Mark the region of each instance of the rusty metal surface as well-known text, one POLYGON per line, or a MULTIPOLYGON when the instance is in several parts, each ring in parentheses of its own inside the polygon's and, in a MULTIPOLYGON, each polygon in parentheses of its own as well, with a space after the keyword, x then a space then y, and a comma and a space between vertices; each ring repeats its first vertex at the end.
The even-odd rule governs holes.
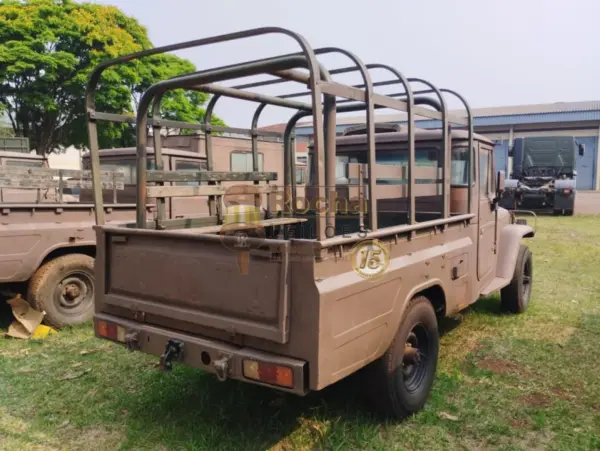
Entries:
POLYGON ((286 320, 289 307, 289 242, 270 240, 265 246, 268 257, 275 252, 283 256, 281 261, 270 260, 259 253, 250 252, 250 270, 252 275, 260 273, 259 277, 241 275, 236 262, 237 254, 224 246, 219 239, 210 241, 199 235, 200 240, 194 241, 175 239, 159 232, 155 235, 143 236, 133 234, 131 230, 106 235, 111 251, 110 260, 106 263, 112 267, 135 267, 135 277, 128 271, 112 272, 105 287, 104 303, 117 306, 126 305, 131 309, 182 321, 189 321, 201 325, 229 331, 233 334, 249 335, 282 343, 287 342, 289 332, 286 320), (182 280, 187 280, 176 288, 155 275, 155 270, 162 274, 175 274, 182 280), (220 275, 228 280, 226 284, 218 283, 212 271, 198 271, 210 264, 220 275), (135 298, 128 296, 132 289, 132 280, 136 285, 135 298))

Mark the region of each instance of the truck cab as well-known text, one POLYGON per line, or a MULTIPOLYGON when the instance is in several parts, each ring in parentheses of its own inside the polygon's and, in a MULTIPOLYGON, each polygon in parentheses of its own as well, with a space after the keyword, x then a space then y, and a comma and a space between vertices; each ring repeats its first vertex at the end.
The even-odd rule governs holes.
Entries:
POLYGON ((576 167, 576 155, 583 156, 585 151, 584 145, 578 143, 574 136, 556 136, 552 137, 538 137, 516 138, 513 145, 509 151, 509 155, 513 160, 513 170, 506 182, 505 190, 501 200, 501 205, 508 209, 525 209, 550 211, 556 214, 573 215, 575 206, 577 172, 576 167))
MULTIPOLYGON (((137 195, 136 186, 136 148, 124 148, 104 149, 100 150, 100 167, 102 171, 116 171, 124 174, 124 189, 117 193, 117 201, 126 203, 135 204, 137 195)), ((161 160, 164 167, 170 170, 198 172, 207 170, 206 156, 186 150, 163 148, 161 160)), ((171 218, 181 217, 185 214, 196 216, 208 216, 208 203, 205 197, 180 198, 175 197, 168 200, 166 205, 168 214, 171 218)), ((148 148, 149 157, 147 165, 148 169, 156 169, 153 148, 148 148)), ((82 200, 93 203, 92 188, 82 191, 82 200)), ((82 158, 83 169, 91 170, 90 155, 88 151, 82 158)), ((106 203, 112 201, 113 191, 106 188, 103 192, 103 198, 106 203)), ((174 182, 172 186, 199 186, 200 182, 174 182)), ((152 200, 148 205, 153 205, 152 200)))
MULTIPOLYGON (((0 138, 0 169, 3 173, 4 179, 8 178, 8 174, 12 169, 43 168, 47 168, 48 164, 47 159, 39 155, 32 153, 29 148, 29 140, 25 138, 16 137, 18 138, 0 138)), ((0 180, 0 202, 13 201, 34 202, 42 198, 49 193, 44 193, 27 190, 27 191, 10 188, 3 186, 8 180, 0 180)))
MULTIPOLYGON (((3 213, 0 228, 0 283, 22 288, 22 295, 34 308, 46 312, 43 322, 56 328, 90 321, 93 314, 93 302, 95 286, 94 269, 94 258, 96 254, 96 243, 94 229, 94 208, 88 154, 83 157, 83 170, 49 169, 47 160, 30 152, 27 139, 11 139, 0 153, 0 209, 3 213)), ((100 151, 102 190, 105 202, 103 209, 108 223, 126 223, 135 218, 136 205, 135 176, 135 148, 121 149, 104 149, 100 151)), ((164 149, 166 166, 183 171, 188 169, 203 170, 206 161, 196 153, 178 150, 164 149)), ((207 198, 174 198, 168 215, 200 214, 207 209, 207 198)), ((146 208, 150 218, 156 210, 156 205, 149 203, 146 208)))

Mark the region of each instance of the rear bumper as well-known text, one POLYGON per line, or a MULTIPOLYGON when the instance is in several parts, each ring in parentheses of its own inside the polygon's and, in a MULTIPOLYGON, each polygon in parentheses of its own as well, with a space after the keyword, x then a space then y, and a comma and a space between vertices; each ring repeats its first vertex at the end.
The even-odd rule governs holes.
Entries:
POLYGON ((300 395, 308 394, 308 373, 307 362, 300 360, 268 353, 249 348, 240 347, 219 341, 200 337, 123 319, 110 315, 98 313, 94 315, 94 328, 95 334, 98 338, 107 339, 98 333, 97 325, 99 320, 120 326, 125 329, 123 342, 115 341, 121 344, 126 345, 131 349, 159 357, 164 353, 169 340, 176 340, 183 344, 181 355, 173 363, 181 363, 214 374, 218 373, 215 363, 226 361, 227 368, 224 374, 225 379, 234 379, 300 395), (293 377, 293 387, 289 388, 262 382, 247 378, 243 375, 243 363, 245 359, 254 360, 263 363, 285 366, 292 369, 293 377))
POLYGON ((546 192, 533 190, 527 191, 505 191, 499 202, 499 206, 509 210, 514 209, 545 210, 572 210, 574 205, 575 197, 575 192, 569 189, 567 193, 563 189, 546 192))

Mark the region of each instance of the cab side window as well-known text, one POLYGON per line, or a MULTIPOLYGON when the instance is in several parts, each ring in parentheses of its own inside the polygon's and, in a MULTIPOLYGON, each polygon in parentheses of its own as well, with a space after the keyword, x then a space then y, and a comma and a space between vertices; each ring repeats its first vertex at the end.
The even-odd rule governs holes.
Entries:
POLYGON ((493 153, 490 149, 488 152, 490 164, 488 165, 490 166, 489 173, 489 191, 490 195, 494 196, 496 191, 496 175, 495 162, 493 157, 493 153))
POLYGON ((490 191, 490 154, 488 150, 480 150, 479 157, 479 176, 480 196, 487 196, 490 191))

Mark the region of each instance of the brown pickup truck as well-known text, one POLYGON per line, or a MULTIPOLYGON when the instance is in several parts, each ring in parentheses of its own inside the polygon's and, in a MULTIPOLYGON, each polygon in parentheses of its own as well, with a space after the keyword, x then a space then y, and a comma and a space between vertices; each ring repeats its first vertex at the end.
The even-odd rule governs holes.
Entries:
POLYGON ((172 89, 190 89, 259 103, 247 134, 256 136, 256 121, 266 105, 290 107, 294 112, 285 130, 284 178, 278 186, 276 174, 258 171, 255 145, 251 172, 214 172, 209 154, 206 172, 186 173, 161 167, 147 169, 147 136, 140 132, 137 137, 137 178, 138 202, 135 222, 122 227, 106 223, 99 187, 95 186, 97 249, 94 327, 96 335, 155 356, 166 371, 177 361, 215 374, 220 380, 235 379, 301 395, 326 387, 363 369, 366 389, 377 407, 400 419, 423 408, 434 382, 439 352, 438 320, 472 305, 482 295, 501 290, 501 304, 507 312, 524 312, 530 300, 532 284, 532 254, 520 241, 535 234, 533 229, 497 205, 504 181, 503 174, 494 172, 493 143, 473 131, 471 110, 463 97, 451 90, 439 89, 424 80, 406 78, 392 66, 364 63, 351 52, 331 47, 313 50, 302 36, 287 29, 268 27, 211 37, 142 52, 103 63, 90 77, 87 101, 92 170, 95 175, 101 170, 95 141, 97 120, 129 121, 128 117, 95 111, 94 90, 104 68, 156 53, 273 34, 295 39, 302 52, 204 70, 154 84, 142 95, 136 120, 137 131, 149 126, 199 128, 208 124, 184 124, 147 116, 151 107, 156 114, 163 94, 172 89), (249 181, 253 186, 239 186, 237 192, 250 193, 254 201, 244 205, 226 204, 223 211, 210 205, 209 217, 164 219, 164 203, 172 196, 206 196, 214 200, 229 196, 224 182, 249 181), (306 197, 300 199, 293 179, 294 165, 290 143, 297 120, 312 115, 313 137, 306 197), (366 110, 366 125, 336 137, 336 113, 366 110), (406 126, 395 129, 374 122, 377 107, 406 112, 406 126), (275 96, 255 92, 254 88, 297 81, 306 90, 275 96), (330 53, 345 55, 353 65, 329 71, 316 56, 330 53), (445 104, 449 94, 464 102, 465 115, 450 115, 445 104), (335 73, 359 73, 362 79, 351 86, 332 80, 335 73), (428 130, 414 128, 415 116, 433 119, 439 128, 428 130), (156 221, 148 221, 144 204, 152 197, 158 204, 156 221), (219 82, 262 74, 261 81, 222 86, 219 82), (374 91, 376 86, 399 84, 402 92, 385 96, 374 91), (389 80, 373 83, 370 73, 377 69, 392 75, 389 80), (207 182, 199 186, 161 186, 175 181, 207 182), (272 211, 272 197, 281 200, 283 208, 272 211), (417 83, 425 89, 412 90, 417 83))
MULTIPOLYGON (((93 269, 96 252, 96 238, 92 227, 95 222, 89 171, 50 169, 42 156, 3 150, 0 154, 0 286, 26 287, 26 298, 33 307, 46 312, 45 322, 56 327, 88 321, 92 318, 95 281, 93 269), (59 186, 61 173, 64 178, 64 186, 59 186)), ((107 149, 100 152, 102 169, 105 173, 103 192, 106 202, 103 207, 108 223, 130 222, 135 216, 135 148, 120 149, 107 149), (113 190, 111 176, 114 172, 118 181, 117 189, 113 190)), ((202 170, 205 158, 197 153, 181 150, 163 149, 165 164, 172 165, 180 170, 202 170)), ((172 199, 172 215, 180 215, 188 209, 196 213, 206 210, 206 199, 172 199)), ((153 214, 155 206, 149 203, 146 211, 153 214)), ((88 166, 89 154, 83 157, 84 168, 88 166)))

